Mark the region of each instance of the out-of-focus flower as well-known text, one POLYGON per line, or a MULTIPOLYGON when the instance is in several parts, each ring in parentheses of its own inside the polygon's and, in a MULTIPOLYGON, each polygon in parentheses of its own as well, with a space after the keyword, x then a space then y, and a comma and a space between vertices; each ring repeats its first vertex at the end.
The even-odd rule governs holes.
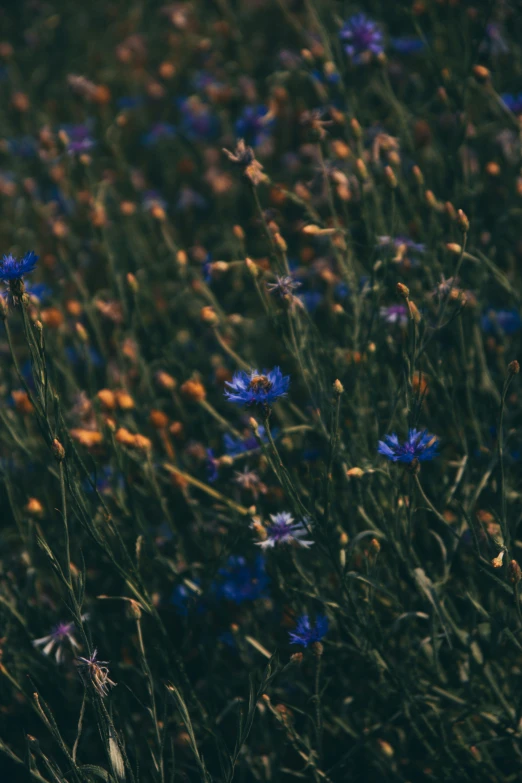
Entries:
POLYGON ((265 562, 262 556, 257 557, 254 565, 249 565, 244 557, 231 555, 227 561, 227 565, 219 570, 220 581, 215 583, 214 592, 218 597, 240 604, 246 601, 252 601, 267 596, 267 589, 270 582, 265 570, 265 562))
POLYGON ((241 115, 236 122, 235 128, 237 136, 245 140, 246 144, 253 147, 261 146, 267 139, 274 122, 274 116, 265 105, 258 105, 256 106, 246 106, 241 115))
POLYGON ((349 18, 341 30, 339 35, 344 44, 344 50, 356 65, 364 61, 364 56, 368 54, 378 55, 384 52, 384 40, 383 33, 379 24, 372 20, 363 13, 358 13, 349 18))
POLYGON ((459 289, 457 287, 459 283, 459 278, 451 277, 446 279, 444 275, 441 275, 441 280, 435 287, 432 292, 432 296, 436 297, 443 298, 454 292, 458 292, 459 289))
POLYGON ((411 54, 416 53, 424 49, 425 45, 424 41, 420 38, 416 36, 404 36, 400 37, 391 37, 390 42, 391 48, 400 54, 411 54))
POLYGON ((269 516, 273 523, 266 527, 266 538, 262 541, 257 543, 262 549, 273 548, 277 545, 284 544, 294 544, 307 548, 313 545, 314 541, 306 540, 305 537, 308 533, 303 522, 296 522, 288 511, 269 516))
POLYGON ((287 395, 291 377, 283 375, 279 367, 276 367, 261 374, 256 370, 252 370, 248 373, 244 371, 239 371, 234 374, 233 380, 225 382, 229 389, 225 390, 225 395, 230 402, 243 406, 255 404, 267 406, 271 405, 279 398, 287 395))
POLYGON ((52 629, 49 635, 33 640, 34 647, 43 647, 42 652, 46 655, 54 655, 56 661, 59 665, 63 660, 65 651, 68 645, 75 652, 81 647, 75 637, 75 624, 71 622, 69 623, 59 623, 52 629))
POLYGON ((295 298, 292 292, 300 287, 303 283, 293 280, 291 276, 278 276, 275 283, 267 283, 266 286, 271 293, 276 294, 282 298, 292 302, 296 301, 296 296, 295 298))
POLYGON ((483 331, 489 334, 495 334, 502 333, 509 336, 519 331, 522 325, 522 320, 518 310, 496 310, 490 309, 481 317, 481 324, 483 331))
POLYGON ((251 147, 246 146, 243 139, 239 139, 236 145, 236 149, 232 152, 224 148, 223 151, 230 161, 243 169, 243 173, 246 178, 250 180, 254 186, 265 180, 266 176, 263 172, 263 165, 256 160, 255 155, 251 147))
POLYGON ((143 135, 141 140, 143 145, 148 147, 153 146, 162 141, 168 139, 172 139, 175 135, 175 127, 168 123, 158 123, 151 127, 149 132, 143 135))
POLYGON ((400 304, 396 304, 386 307, 380 307, 380 315, 386 323, 395 325, 396 324, 403 326, 407 324, 409 317, 407 305, 400 304))
POLYGON ((437 437, 428 433, 427 430, 419 431, 416 429, 410 429, 407 437, 403 444, 399 443, 398 437, 395 433, 384 436, 384 441, 379 441, 378 448, 378 452, 394 462, 401 462, 410 463, 416 460, 420 462, 431 460, 438 455, 439 441, 437 437))
POLYGON ((324 615, 317 617, 315 624, 312 626, 308 615, 303 615, 298 620, 294 632, 289 632, 290 644, 299 644, 306 647, 318 642, 325 636, 328 630, 328 619, 324 615))
MULTIPOLYGON (((199 594, 195 588, 199 587, 199 580, 196 578, 192 580, 194 588, 190 589, 185 582, 176 586, 172 592, 170 600, 180 615, 186 617, 191 609, 198 603, 199 594)), ((198 609, 202 609, 201 603, 198 609)))
POLYGON ((212 108, 201 100, 198 96, 192 96, 179 102, 179 107, 181 114, 181 121, 180 128, 186 137, 193 141, 211 141, 216 139, 220 133, 220 125, 219 118, 212 112, 212 108))
POLYGON ((23 258, 19 259, 10 254, 4 255, 0 263, 0 280, 5 283, 10 283, 13 281, 20 281, 26 275, 34 271, 38 258, 33 251, 29 251, 23 258))
MULTIPOLYGON (((251 434, 242 439, 237 439, 227 433, 223 437, 223 443, 227 455, 232 456, 236 456, 243 453, 260 449, 258 442, 255 437, 251 434)), ((258 428, 258 433, 259 437, 263 443, 269 442, 268 440, 265 429, 261 424, 258 428)), ((276 433, 274 429, 273 433, 274 437, 276 433)))
POLYGON ((502 100, 508 109, 517 115, 522 113, 522 93, 516 94, 511 94, 505 93, 500 96, 502 100))
POLYGON ((109 686, 113 687, 117 684, 109 678, 108 662, 97 660, 97 649, 87 658, 81 657, 77 657, 77 666, 84 685, 91 684, 101 697, 107 696, 109 691, 109 686))
POLYGON ((479 51, 488 53, 493 56, 496 56, 502 54, 506 54, 509 52, 509 48, 505 40, 501 26, 495 22, 489 22, 486 27, 486 37, 479 47, 479 51))
POLYGON ((266 494, 267 488, 265 484, 260 479, 259 474, 254 470, 250 470, 246 465, 243 471, 235 471, 234 476, 234 481, 242 490, 251 492, 255 500, 257 500, 260 494, 266 494))
POLYGON ((405 261, 407 257, 425 253, 425 245, 421 243, 417 243, 407 237, 399 236, 393 238, 388 236, 380 236, 378 239, 378 243, 380 247, 391 249, 394 253, 392 260, 396 263, 401 263, 405 261))

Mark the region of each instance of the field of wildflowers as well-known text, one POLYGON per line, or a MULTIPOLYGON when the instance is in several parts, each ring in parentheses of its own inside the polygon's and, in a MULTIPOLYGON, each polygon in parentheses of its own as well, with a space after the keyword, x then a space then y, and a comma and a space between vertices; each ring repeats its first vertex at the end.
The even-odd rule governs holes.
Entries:
POLYGON ((522 401, 519 378, 522 320, 522 4, 517 0, 369 0, 362 4, 332 0, 187 0, 165 4, 135 0, 21 0, 0 8, 0 781, 4 783, 243 783, 510 782, 522 780, 522 733, 522 401))

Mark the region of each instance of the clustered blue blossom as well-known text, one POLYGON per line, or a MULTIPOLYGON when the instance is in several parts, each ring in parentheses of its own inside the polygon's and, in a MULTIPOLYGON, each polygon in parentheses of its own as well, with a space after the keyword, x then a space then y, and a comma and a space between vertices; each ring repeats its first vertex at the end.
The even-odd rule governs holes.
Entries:
POLYGON ((306 539, 308 532, 302 521, 296 523, 289 512, 282 512, 274 515, 270 515, 271 523, 266 529, 267 538, 257 544, 263 549, 273 548, 277 545, 293 543, 306 548, 312 546, 314 542, 306 539))
POLYGON ((379 441, 378 448, 378 452, 394 462, 412 463, 415 459, 420 462, 431 460, 438 455, 439 441, 437 437, 428 433, 427 430, 420 431, 410 428, 407 439, 400 444, 397 434, 388 435, 384 436, 384 441, 379 441))
POLYGON ((344 50, 350 57, 355 64, 361 63, 365 54, 370 53, 374 55, 380 55, 384 50, 384 38, 381 26, 363 13, 358 13, 349 18, 340 31, 339 35, 344 44, 344 50))
POLYGON ((227 600, 239 605, 247 601, 252 601, 267 595, 267 590, 270 580, 266 573, 265 566, 265 559, 261 556, 257 557, 253 565, 250 565, 244 557, 232 555, 228 559, 226 567, 221 568, 218 572, 220 579, 214 586, 214 591, 217 597, 227 600))
POLYGON ((257 369, 252 370, 248 373, 244 371, 239 371, 235 373, 231 382, 227 381, 226 385, 230 388, 224 391, 228 401, 241 406, 249 406, 255 404, 270 406, 279 398, 287 395, 291 377, 283 375, 279 367, 275 367, 271 370, 259 373, 257 369))
POLYGON ((498 310, 490 309, 482 316, 481 321, 482 329, 488 334, 494 334, 503 333, 506 335, 512 335, 519 331, 522 326, 522 320, 519 311, 515 309, 509 310, 498 310))
POLYGON ((299 644, 305 647, 308 647, 313 644, 320 641, 326 634, 328 630, 328 620, 326 616, 318 616, 314 625, 311 624, 310 619, 308 615, 303 615, 298 619, 294 632, 289 632, 290 644, 299 644))
POLYGON ((10 254, 4 255, 0 263, 0 280, 5 283, 9 283, 13 281, 19 281, 26 275, 34 271, 38 260, 38 256, 33 251, 29 251, 23 258, 19 259, 10 254))

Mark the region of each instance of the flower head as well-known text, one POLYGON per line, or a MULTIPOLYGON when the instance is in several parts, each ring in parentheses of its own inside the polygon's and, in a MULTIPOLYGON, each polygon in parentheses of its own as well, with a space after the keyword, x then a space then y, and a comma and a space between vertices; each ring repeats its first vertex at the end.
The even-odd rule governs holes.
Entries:
POLYGON ((252 601, 265 596, 270 581, 265 571, 265 562, 262 556, 258 557, 252 567, 243 556, 232 556, 228 559, 226 567, 219 569, 220 581, 214 585, 214 591, 218 597, 240 604, 246 601, 252 601))
POLYGON ((262 104, 257 106, 246 106, 236 123, 235 129, 237 136, 245 140, 247 145, 254 147, 260 146, 269 136, 269 130, 274 121, 274 117, 267 107, 262 104))
POLYGON ((241 371, 235 373, 231 382, 225 382, 229 389, 224 392, 230 402, 243 406, 255 404, 270 406, 279 398, 287 395, 290 381, 290 376, 283 376, 279 366, 260 374, 256 369, 249 372, 241 371))
POLYGON ((308 615, 303 615, 298 619, 295 630, 289 633, 290 639, 290 644, 298 644, 307 647, 319 641, 324 637, 328 630, 328 620, 325 615, 317 617, 315 624, 312 626, 308 615))
MULTIPOLYGON (((259 449, 259 445, 255 436, 251 433, 242 439, 238 438, 237 439, 227 433, 223 437, 223 443, 227 455, 233 457, 251 451, 255 451, 259 449)), ((265 444, 268 440, 265 429, 262 425, 259 425, 258 430, 259 439, 265 444)), ((276 433, 275 428, 272 433, 275 438, 276 433)))
POLYGON ((33 640, 34 647, 43 647, 42 652, 46 655, 50 655, 54 654, 55 659, 58 664, 62 663, 66 646, 69 645, 74 651, 81 648, 74 635, 75 627, 74 623, 59 623, 52 629, 50 635, 33 640))
POLYGON ((289 512, 282 512, 275 515, 269 515, 272 522, 266 529, 267 538, 257 544, 263 549, 270 548, 274 548, 276 545, 293 543, 306 548, 310 547, 315 542, 308 540, 304 540, 307 533, 306 527, 302 521, 295 523, 293 518, 289 512))
POLYGON ((261 480, 258 474, 255 470, 250 470, 246 465, 242 471, 235 471, 234 476, 234 481, 242 490, 251 492, 255 500, 257 500, 260 493, 264 495, 267 491, 267 487, 261 480))
POLYGON ((109 670, 105 661, 99 661, 97 658, 97 649, 87 658, 78 657, 77 662, 78 670, 84 684, 91 683, 94 688, 101 697, 108 695, 108 687, 117 685, 109 677, 109 670))
POLYGON ((394 462, 401 462, 410 463, 417 459, 420 462, 430 460, 438 455, 439 441, 437 437, 428 433, 427 430, 419 431, 416 429, 410 429, 406 440, 400 445, 398 437, 395 433, 385 436, 383 441, 379 441, 378 448, 378 452, 394 462))
POLYGON ((29 251, 22 259, 16 259, 12 254, 4 255, 0 263, 0 280, 5 283, 9 283, 13 281, 20 281, 26 275, 34 271, 38 258, 33 251, 29 251))
POLYGON ((401 304, 397 304, 386 307, 380 307, 380 315, 386 323, 394 325, 396 324, 403 326, 407 324, 409 317, 406 305, 401 304))
POLYGON ((283 298, 294 300, 293 291, 301 286, 303 283, 293 280, 291 276, 278 276, 275 283, 267 283, 266 286, 270 292, 278 295, 283 298))
POLYGON ((506 335, 511 335, 519 331, 522 325, 522 319, 517 309, 511 310, 490 310, 482 316, 481 321, 482 329, 489 334, 494 334, 503 333, 506 335))
POLYGON ((359 13, 352 16, 344 25, 339 34, 341 40, 345 43, 344 47, 345 51, 352 59, 354 63, 358 64, 363 62, 363 56, 369 53, 376 55, 381 54, 384 50, 383 37, 383 33, 379 25, 368 17, 363 13, 359 13))

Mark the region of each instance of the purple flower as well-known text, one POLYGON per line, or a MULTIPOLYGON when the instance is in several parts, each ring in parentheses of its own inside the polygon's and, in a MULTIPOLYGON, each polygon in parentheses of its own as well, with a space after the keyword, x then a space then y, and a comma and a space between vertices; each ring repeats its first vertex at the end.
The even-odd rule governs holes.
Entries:
POLYGON ((194 141, 210 141, 214 140, 219 136, 220 130, 220 125, 219 118, 213 114, 211 108, 206 104, 197 96, 193 96, 178 102, 182 118, 181 123, 181 128, 186 137, 194 141))
POLYGON ((379 25, 368 17, 362 12, 351 17, 344 25, 339 34, 340 38, 344 43, 344 50, 351 57, 352 61, 356 64, 363 62, 363 55, 369 52, 374 55, 379 55, 384 51, 383 38, 383 34, 379 25))
POLYGON ((384 436, 384 441, 379 441, 378 448, 378 452, 394 462, 400 462, 411 463, 415 460, 420 462, 430 460, 438 455, 439 441, 437 437, 428 433, 427 430, 419 431, 416 429, 410 429, 407 438, 403 443, 399 443, 398 437, 395 433, 384 436))
POLYGON ((69 155, 73 155, 77 154, 80 155, 87 152, 93 148, 96 144, 96 142, 90 138, 86 137, 86 138, 79 140, 72 140, 68 142, 67 147, 67 152, 69 155))
POLYGON ((252 601, 262 597, 266 597, 268 587, 270 580, 266 574, 264 558, 260 555, 256 560, 254 566, 249 565, 244 557, 231 555, 227 562, 227 566, 219 570, 220 581, 214 585, 214 591, 218 597, 240 604, 246 601, 252 601))
POLYGON ((317 617, 314 627, 312 626, 308 615, 303 615, 298 619, 295 630, 289 633, 290 639, 290 644, 298 644, 307 647, 319 641, 324 637, 328 630, 328 619, 324 615, 317 617))
POLYGON ((380 315, 386 323, 395 325, 396 324, 403 326, 407 324, 409 317, 408 308, 402 304, 397 304, 386 307, 380 307, 380 315))
POLYGON ((279 367, 276 367, 261 374, 256 370, 252 370, 248 373, 244 371, 239 371, 235 373, 231 382, 225 382, 229 389, 225 391, 225 395, 229 401, 241 406, 256 404, 270 406, 279 398, 287 395, 291 377, 283 375, 279 367))
POLYGON ((432 292, 432 296, 436 297, 443 298, 449 295, 452 290, 456 290, 459 283, 459 279, 454 277, 446 278, 442 273, 440 281, 435 287, 432 292))
POLYGON ((294 523, 294 519, 289 512, 282 512, 275 515, 269 515, 272 522, 266 529, 267 538, 257 544, 263 549, 269 548, 273 548, 277 545, 294 543, 305 548, 312 546, 314 542, 303 538, 308 534, 305 526, 303 522, 294 523))
POLYGON ((56 661, 59 665, 64 657, 64 653, 67 643, 75 651, 81 648, 74 635, 75 625, 71 621, 70 623, 59 623, 52 629, 49 635, 33 640, 34 647, 43 647, 42 652, 46 655, 54 655, 56 661))
POLYGON ((21 280, 26 274, 31 273, 35 269, 38 258, 33 251, 29 251, 22 259, 18 259, 11 255, 4 255, 0 263, 0 280, 5 283, 21 280))
POLYGON ((270 292, 278 295, 282 298, 294 299, 293 291, 301 286, 302 282, 294 281, 291 276, 278 276, 275 283, 267 283, 266 286, 270 292))
POLYGON ((488 334, 494 334, 503 333, 506 335, 511 335, 519 331, 522 325, 520 314, 516 309, 510 310, 495 310, 491 309, 481 317, 481 323, 482 329, 488 334))
MULTIPOLYGON (((171 595, 171 602, 175 607, 178 613, 182 616, 187 616, 191 608, 198 603, 200 594, 199 586, 200 582, 196 577, 193 581, 185 582, 180 584, 175 587, 171 595)), ((203 609, 201 603, 198 608, 201 610, 203 609)))

